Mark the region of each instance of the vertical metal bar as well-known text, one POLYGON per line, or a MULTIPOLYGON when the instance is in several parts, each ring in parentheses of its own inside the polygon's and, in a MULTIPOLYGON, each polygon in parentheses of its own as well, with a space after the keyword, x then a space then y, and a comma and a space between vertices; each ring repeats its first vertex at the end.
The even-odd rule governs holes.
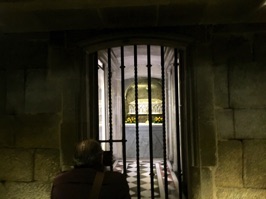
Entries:
POLYGON ((168 182, 167 165, 167 159, 166 142, 166 138, 165 115, 165 78, 164 61, 164 48, 165 47, 161 46, 161 70, 162 88, 162 111, 163 121, 162 125, 163 137, 163 156, 164 174, 164 183, 165 195, 165 199, 168 199, 168 182))
POLYGON ((139 120, 138 115, 139 117, 138 108, 138 79, 137 54, 137 45, 134 45, 134 74, 135 92, 135 105, 136 123, 136 154, 137 172, 137 191, 138 199, 142 198, 141 197, 140 190, 140 166, 139 149, 139 120))
POLYGON ((151 60, 150 45, 147 45, 147 64, 148 82, 148 111, 149 129, 149 139, 150 145, 149 143, 150 151, 150 171, 151 189, 151 198, 154 198, 154 179, 153 162, 153 142, 152 125, 152 107, 151 82, 151 60))
POLYGON ((122 146, 123 164, 123 173, 126 177, 127 174, 126 169, 126 144, 125 127, 125 99, 124 94, 125 90, 124 81, 124 67, 125 69, 124 62, 124 48, 125 47, 121 46, 121 91, 122 109, 122 141, 122 146))
POLYGON ((181 171, 182 169, 182 189, 183 195, 187 195, 188 179, 188 169, 187 171, 188 165, 189 149, 187 143, 188 145, 188 134, 189 130, 188 129, 193 125, 189 125, 189 120, 184 119, 189 116, 186 115, 189 115, 187 107, 187 102, 185 99, 190 99, 186 97, 187 95, 188 86, 186 81, 185 80, 186 76, 185 63, 185 58, 184 60, 185 55, 184 50, 179 49, 179 71, 180 97, 180 105, 181 103, 180 110, 180 127, 181 135, 180 140, 181 144, 182 164, 181 171))
POLYGON ((86 82, 85 89, 88 85, 88 89, 83 92, 85 93, 89 92, 84 97, 89 98, 89 101, 84 101, 84 106, 88 106, 88 110, 84 110, 84 117, 83 124, 86 124, 82 127, 83 133, 83 138, 92 138, 98 140, 99 138, 99 115, 98 106, 94 106, 99 103, 98 102, 98 56, 97 52, 93 53, 90 53, 86 58, 87 66, 84 72, 86 72, 85 77, 85 84, 86 82), (87 126, 87 121, 90 121, 90 125, 87 126), (86 79, 87 74, 88 75, 88 79, 86 81, 86 79))
POLYGON ((178 69, 179 65, 178 60, 178 51, 175 47, 174 52, 174 63, 175 87, 175 91, 176 117, 176 126, 177 144, 177 161, 178 166, 177 171, 177 175, 179 187, 179 199, 182 199, 182 179, 181 160, 181 146, 180 137, 179 120, 180 122, 179 113, 179 84, 178 69))
MULTIPOLYGON (((108 91, 109 105, 108 110, 109 108, 109 139, 110 151, 112 155, 113 153, 113 141, 112 143, 113 138, 111 137, 113 137, 112 122, 112 93, 111 91, 112 87, 111 80, 112 76, 111 67, 111 50, 112 49, 108 48, 108 91)), ((110 168, 111 172, 113 170, 113 166, 111 164, 110 168)))

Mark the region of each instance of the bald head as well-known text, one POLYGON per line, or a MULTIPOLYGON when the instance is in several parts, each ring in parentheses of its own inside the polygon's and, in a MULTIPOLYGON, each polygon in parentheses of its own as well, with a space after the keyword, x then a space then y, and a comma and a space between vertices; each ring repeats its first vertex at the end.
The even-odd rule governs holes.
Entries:
POLYGON ((101 168, 102 166, 102 156, 103 152, 100 144, 96 141, 92 139, 88 139, 80 142, 76 145, 76 151, 75 149, 74 159, 76 166, 85 166, 93 168, 101 168))

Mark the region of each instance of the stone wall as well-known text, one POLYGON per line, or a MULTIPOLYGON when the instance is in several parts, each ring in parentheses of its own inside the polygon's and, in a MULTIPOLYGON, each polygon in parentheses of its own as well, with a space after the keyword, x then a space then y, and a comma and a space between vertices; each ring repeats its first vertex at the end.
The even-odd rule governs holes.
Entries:
MULTIPOLYGON (((266 89, 266 56, 266 33, 224 33, 222 34, 214 34, 208 41, 200 42, 190 48, 192 56, 189 65, 193 66, 193 97, 197 114, 193 116, 197 122, 195 128, 198 132, 195 138, 195 165, 189 170, 191 179, 189 186, 189 193, 192 199, 233 199, 266 198, 266 126, 265 122, 266 114, 266 89)), ((0 40, 0 160, 0 199, 49 199, 52 179, 58 172, 71 164, 72 146, 78 138, 78 134, 80 91, 80 76, 79 66, 85 63, 80 62, 84 56, 79 49, 71 48, 56 38, 57 43, 48 43, 53 40, 46 35, 35 33, 28 37, 23 34, 13 35, 1 35, 0 40)))
MULTIPOLYGON (((64 105, 60 87, 51 79, 53 72, 50 65, 56 61, 52 58, 50 53, 49 38, 47 34, 36 34, 29 35, 25 34, 0 36, 0 126, 0 199, 50 199, 51 183, 56 174, 60 172, 62 164, 62 151, 60 145, 63 120, 64 115, 62 108, 64 105)), ((65 101, 70 98, 65 97, 65 101)), ((60 80, 65 81, 62 77, 60 80)))
POLYGON ((265 121, 266 117, 266 94, 265 90, 266 86, 266 57, 263 55, 266 51, 266 33, 250 33, 246 34, 238 34, 216 35, 213 40, 212 46, 213 50, 215 107, 216 125, 216 129, 218 141, 217 145, 218 151, 217 155, 218 161, 215 176, 215 183, 217 190, 216 195, 217 199, 231 199, 266 198, 266 157, 265 153, 266 147, 266 125, 265 121))

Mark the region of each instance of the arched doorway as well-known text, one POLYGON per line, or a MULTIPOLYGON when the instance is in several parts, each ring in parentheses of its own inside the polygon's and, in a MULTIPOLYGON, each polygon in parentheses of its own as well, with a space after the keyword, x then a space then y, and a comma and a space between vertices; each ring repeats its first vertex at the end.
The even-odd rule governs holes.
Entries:
MULTIPOLYGON (((127 151, 126 149, 129 142, 126 127, 127 113, 125 92, 130 84, 137 89, 139 85, 138 81, 146 78, 147 82, 147 97, 145 102, 148 106, 148 110, 146 123, 148 134, 146 145, 148 148, 149 154, 151 193, 151 197, 154 198, 154 186, 153 182, 155 174, 153 170, 154 162, 154 146, 153 135, 154 117, 152 111, 153 98, 152 89, 152 79, 157 79, 162 82, 161 90, 161 94, 163 110, 160 114, 164 121, 160 124, 162 129, 160 138, 162 142, 162 161, 165 166, 170 162, 172 167, 179 179, 179 183, 178 188, 181 189, 181 184, 184 179, 182 175, 182 147, 181 123, 180 114, 181 110, 180 105, 181 97, 180 93, 182 69, 180 67, 184 67, 185 50, 184 46, 170 47, 154 45, 139 45, 133 44, 123 46, 106 48, 95 53, 89 52, 89 63, 97 64, 97 74, 101 75, 97 78, 100 82, 97 99, 100 106, 94 109, 99 115, 98 127, 100 131, 98 138, 103 144, 104 149, 111 151, 115 158, 120 158, 124 161, 122 170, 126 171, 127 151), (130 60, 131 63, 126 63, 130 60)), ((133 127, 135 124, 135 139, 138 139, 134 143, 136 151, 134 158, 136 159, 136 164, 140 166, 141 157, 139 147, 140 141, 139 132, 141 121, 138 109, 139 102, 143 103, 136 95, 138 88, 134 96, 135 100, 130 101, 131 105, 135 105, 135 120, 133 127)), ((165 170, 164 197, 168 198, 167 170, 165 170)), ((140 182, 137 182, 138 188, 140 191, 140 182)), ((182 189, 179 197, 182 198, 182 189)))

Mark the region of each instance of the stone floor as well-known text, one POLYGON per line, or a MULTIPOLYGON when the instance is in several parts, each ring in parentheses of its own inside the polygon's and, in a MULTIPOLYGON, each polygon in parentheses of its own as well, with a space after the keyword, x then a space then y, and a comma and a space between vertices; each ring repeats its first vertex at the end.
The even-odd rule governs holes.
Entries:
MULTIPOLYGON (((154 160, 153 164, 154 174, 154 198, 158 198, 163 199, 165 198, 164 183, 164 166, 162 161, 160 160, 154 160)), ((140 178, 141 186, 140 190, 141 196, 142 199, 146 199, 151 198, 151 194, 150 175, 149 176, 150 170, 150 162, 148 161, 142 160, 144 161, 140 161, 140 178)), ((127 180, 130 188, 130 192, 132 199, 137 199, 137 166, 135 161, 131 160, 127 160, 127 167, 126 165, 127 173, 127 180)), ((167 164, 168 188, 168 198, 171 199, 178 199, 178 184, 177 179, 175 175, 172 171, 170 162, 168 160, 167 164)), ((122 160, 117 160, 114 164, 114 171, 123 172, 123 164, 122 160)))

